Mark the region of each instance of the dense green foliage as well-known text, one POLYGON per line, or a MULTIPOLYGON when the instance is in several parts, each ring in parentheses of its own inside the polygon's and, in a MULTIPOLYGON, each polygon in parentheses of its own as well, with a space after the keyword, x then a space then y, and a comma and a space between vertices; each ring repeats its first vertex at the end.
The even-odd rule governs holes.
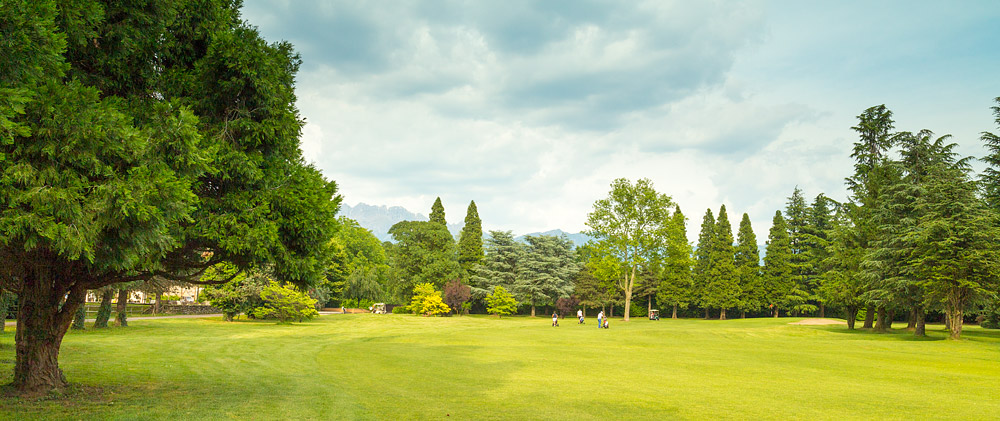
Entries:
POLYGON ((461 270, 455 250, 455 243, 446 226, 440 223, 420 221, 403 221, 394 225, 389 232, 397 242, 392 249, 395 266, 399 276, 403 281, 402 287, 404 291, 411 291, 419 283, 430 283, 438 287, 443 286, 447 281, 460 277, 461 270))
POLYGON ((706 310, 711 308, 720 309, 720 319, 726 319, 726 309, 738 306, 741 292, 736 264, 732 228, 728 218, 725 205, 722 205, 719 211, 708 252, 709 266, 706 276, 707 281, 702 292, 702 303, 706 310))
POLYGON ((739 297, 738 308, 743 311, 743 316, 748 311, 755 311, 764 306, 764 292, 760 264, 760 256, 756 236, 753 230, 748 214, 744 212, 739 226, 735 251, 736 276, 739 284, 739 297))
MULTIPOLYGON (((648 268, 661 258, 665 236, 669 231, 670 217, 669 210, 674 204, 670 196, 657 192, 649 179, 638 179, 634 185, 626 179, 617 179, 612 182, 610 191, 607 198, 599 200, 594 203, 592 212, 588 214, 586 225, 590 228, 589 234, 597 244, 597 248, 605 252, 606 256, 618 262, 624 270, 623 276, 615 279, 624 296, 625 308, 629 308, 638 273, 641 268, 648 268)), ((626 311, 625 320, 630 320, 626 311)))
POLYGON ((260 291, 261 306, 251 311, 254 317, 260 319, 275 319, 280 323, 288 323, 292 321, 301 322, 319 315, 315 307, 315 301, 305 293, 297 290, 292 285, 282 285, 277 282, 273 281, 260 291))
POLYGON ((514 297, 503 286, 497 285, 489 295, 485 299, 487 310, 488 313, 497 315, 499 317, 512 314, 516 312, 518 303, 514 297))
POLYGON ((452 311, 444 302, 441 295, 441 291, 436 290, 433 284, 427 283, 423 283, 415 286, 410 304, 407 308, 412 313, 428 316, 444 314, 452 311))
POLYGON ((202 277, 206 280, 228 281, 222 284, 212 285, 207 285, 202 292, 201 298, 211 303, 211 305, 221 310, 226 321, 231 321, 240 314, 252 314, 253 310, 263 305, 261 294, 264 288, 270 284, 271 280, 266 276, 257 271, 240 271, 230 264, 225 263, 210 267, 202 277))
POLYGON ((679 206, 675 207, 668 230, 665 249, 666 254, 662 271, 662 279, 656 293, 656 299, 659 304, 672 306, 672 318, 677 318, 677 308, 686 309, 694 300, 692 288, 692 247, 688 240, 686 230, 686 219, 679 206))
POLYGON ((464 224, 458 244, 458 260, 465 273, 469 273, 475 264, 476 265, 484 258, 482 225, 475 202, 471 201, 468 207, 465 219, 464 224))
POLYGON ((270 264, 278 278, 305 286, 319 280, 339 203, 335 186, 303 161, 297 144, 302 122, 295 107, 294 77, 300 61, 288 43, 267 44, 253 27, 240 20, 237 1, 182 2, 138 7, 127 3, 78 0, 64 2, 42 1, 6 1, 0 10, 5 40, 17 40, 16 47, 5 49, 0 114, 0 286, 18 292, 23 328, 14 383, 22 393, 40 393, 63 386, 53 351, 67 328, 88 289, 160 275, 195 281, 202 270, 223 260, 242 268, 257 264, 270 264))
POLYGON ((521 301, 531 305, 531 315, 535 316, 535 307, 539 304, 554 304, 560 298, 569 297, 573 291, 573 280, 579 270, 572 244, 568 238, 543 235, 525 237, 527 244, 522 260, 518 265, 518 274, 513 286, 513 292, 520 297, 521 301))
POLYGON ((472 288, 473 296, 477 298, 483 298, 492 292, 496 286, 503 286, 507 289, 513 288, 520 271, 519 266, 524 259, 525 249, 524 245, 515 241, 513 234, 509 231, 490 231, 490 235, 485 244, 485 254, 483 260, 477 265, 473 267, 470 283, 472 288))

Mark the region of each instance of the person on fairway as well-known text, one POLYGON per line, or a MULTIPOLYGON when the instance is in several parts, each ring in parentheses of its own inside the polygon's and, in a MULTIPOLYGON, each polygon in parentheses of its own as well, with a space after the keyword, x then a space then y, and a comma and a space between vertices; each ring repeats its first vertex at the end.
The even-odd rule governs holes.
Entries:
POLYGON ((558 316, 556 312, 554 312, 552 316, 552 326, 558 327, 558 316))
POLYGON ((597 317, 598 321, 598 328, 601 328, 602 326, 602 320, 604 319, 604 315, 603 310, 599 312, 597 317))
POLYGON ((577 316, 578 316, 579 324, 584 324, 584 317, 582 309, 578 309, 577 316))

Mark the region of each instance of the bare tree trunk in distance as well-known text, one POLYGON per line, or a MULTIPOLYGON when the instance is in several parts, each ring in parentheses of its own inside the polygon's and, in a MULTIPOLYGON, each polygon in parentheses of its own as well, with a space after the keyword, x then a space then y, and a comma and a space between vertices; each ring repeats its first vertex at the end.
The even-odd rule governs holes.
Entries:
POLYGON ((705 314, 704 319, 708 320, 710 318, 709 311, 709 310, 706 306, 705 310, 705 314))
POLYGON ((887 330, 891 330, 895 312, 891 309, 887 311, 887 315, 885 325, 885 329, 887 330))
POLYGON ((745 319, 746 317, 746 312, 745 310, 741 310, 741 318, 745 319))
POLYGON ((847 306, 847 319, 846 319, 848 326, 849 330, 854 330, 858 311, 858 306, 847 306))
POLYGON ((161 291, 157 291, 155 297, 155 303, 153 309, 153 315, 158 314, 161 310, 162 302, 162 298, 163 292, 161 291))
POLYGON ((720 320, 726 320, 726 309, 724 308, 723 307, 720 311, 720 320))
POLYGON ((946 318, 950 334, 949 339, 956 340, 961 339, 961 333, 963 325, 963 310, 960 308, 947 308, 951 305, 946 305, 946 318))
POLYGON ((118 293, 118 299, 116 307, 116 315, 114 325, 121 327, 127 327, 127 305, 129 293, 127 289, 121 288, 118 293))
POLYGON ((923 307, 918 305, 914 309, 914 336, 926 336, 925 327, 925 321, 926 315, 925 311, 923 307))
POLYGON ((625 291, 624 316, 624 321, 629 321, 632 295, 635 277, 636 277, 636 266, 633 266, 632 269, 631 274, 628 280, 625 291))
POLYGON ((819 304, 819 317, 821 318, 825 318, 825 303, 821 302, 819 304))
POLYGON ((886 333, 886 311, 885 307, 878 307, 877 312, 878 312, 876 322, 874 328, 875 331, 879 333, 886 333))
POLYGON ((105 289, 102 294, 99 308, 93 328, 107 328, 111 312, 111 303, 113 296, 113 290, 109 289, 105 289))
POLYGON ((672 319, 677 319, 677 311, 678 305, 675 303, 673 306, 672 319))
POLYGON ((875 309, 870 305, 866 307, 866 314, 863 326, 863 328, 873 328, 873 325, 875 313, 875 309))
POLYGON ((907 330, 912 329, 916 327, 916 314, 918 310, 916 309, 920 306, 918 305, 917 305, 913 307, 909 313, 908 317, 907 330))

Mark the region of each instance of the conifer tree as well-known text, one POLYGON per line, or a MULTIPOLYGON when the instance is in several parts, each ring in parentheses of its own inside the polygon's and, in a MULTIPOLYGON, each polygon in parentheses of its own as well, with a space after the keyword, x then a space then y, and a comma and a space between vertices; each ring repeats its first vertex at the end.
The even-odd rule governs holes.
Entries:
POLYGON ((442 225, 447 226, 447 222, 445 216, 445 212, 440 197, 437 197, 434 203, 433 203, 429 219, 433 223, 438 223, 442 225))
POLYGON ((806 280, 806 286, 811 295, 811 299, 819 306, 819 317, 825 317, 825 299, 821 292, 822 275, 828 271, 829 245, 828 235, 831 228, 831 201, 821 192, 814 200, 808 211, 808 222, 804 232, 804 246, 805 264, 808 276, 806 280))
POLYGON ((517 279, 517 275, 525 252, 525 245, 516 241, 511 231, 491 231, 485 243, 485 251, 483 260, 473 267, 470 279, 470 285, 472 289, 473 298, 482 299, 493 291, 495 286, 502 286, 507 290, 512 290, 517 279))
POLYGON ((559 237, 546 235, 524 237, 528 244, 519 267, 513 291, 524 298, 521 301, 531 305, 531 316, 535 317, 535 312, 537 304, 554 304, 557 299, 567 297, 573 292, 573 280, 576 276, 579 268, 571 241, 565 236, 559 237))
POLYGON ((692 302, 692 247, 687 238, 686 229, 686 219, 678 205, 675 209, 671 218, 671 222, 668 228, 666 243, 666 255, 663 270, 662 280, 657 291, 657 302, 663 305, 672 305, 672 318, 676 320, 678 307, 685 308, 692 302))
POLYGON ((726 206, 722 205, 719 211, 709 252, 710 266, 708 273, 708 282, 706 286, 706 307, 720 308, 720 320, 726 320, 726 309, 735 307, 739 304, 740 290, 735 261, 735 254, 732 230, 726 211, 726 206))
POLYGON ((766 253, 764 258, 763 281, 764 301, 775 317, 779 316, 779 309, 790 309, 787 302, 787 297, 792 289, 791 246, 786 223, 780 211, 776 211, 769 234, 766 253))
MULTIPOLYGON (((980 159, 989 166, 980 174, 980 184, 983 190, 983 196, 988 207, 994 211, 1000 213, 1000 136, 990 132, 982 132, 981 139, 989 152, 986 156, 980 159)), ((1000 127, 1000 97, 996 97, 994 101, 998 104, 992 108, 995 118, 995 123, 1000 127)))
POLYGON ((475 202, 471 201, 468 207, 464 226, 461 233, 458 244, 459 261, 465 273, 469 273, 473 266, 481 261, 484 255, 482 225, 475 202))
POLYGON ((809 217, 808 209, 801 190, 797 186, 788 200, 785 213, 785 220, 788 227, 791 254, 792 288, 787 298, 793 312, 799 314, 815 311, 816 307, 808 302, 812 297, 808 281, 811 275, 811 269, 808 265, 807 244, 807 233, 809 217))
POLYGON ((748 214, 744 213, 739 226, 735 256, 737 275, 741 292, 739 306, 742 313, 741 317, 745 317, 746 311, 754 311, 763 306, 763 300, 759 251, 755 234, 752 228, 748 214))
POLYGON ((712 264, 710 256, 711 245, 714 240, 715 222, 711 209, 707 209, 701 225, 697 247, 695 251, 695 260, 694 265, 692 298, 705 309, 705 318, 709 318, 706 296, 707 287, 710 281, 709 274, 712 264))

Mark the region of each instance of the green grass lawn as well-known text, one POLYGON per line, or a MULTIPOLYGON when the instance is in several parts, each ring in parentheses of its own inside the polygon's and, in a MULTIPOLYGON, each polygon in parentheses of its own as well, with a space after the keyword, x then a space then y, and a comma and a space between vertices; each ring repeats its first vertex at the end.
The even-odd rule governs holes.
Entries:
MULTIPOLYGON (((74 387, 66 396, 39 400, 0 398, 0 419, 633 419, 940 419, 990 419, 1000 414, 1000 332, 967 327, 964 341, 947 341, 941 326, 930 326, 928 339, 916 339, 903 330, 881 335, 842 327, 788 325, 793 319, 616 321, 609 330, 597 330, 592 319, 583 327, 568 318, 560 328, 549 327, 550 319, 473 317, 427 318, 410 315, 328 315, 307 323, 285 326, 259 322, 226 322, 210 319, 173 319, 134 321, 129 328, 69 333, 61 351, 61 366, 74 387)), ((0 383, 10 383, 13 367, 13 334, 10 329, 0 337, 0 383)))

